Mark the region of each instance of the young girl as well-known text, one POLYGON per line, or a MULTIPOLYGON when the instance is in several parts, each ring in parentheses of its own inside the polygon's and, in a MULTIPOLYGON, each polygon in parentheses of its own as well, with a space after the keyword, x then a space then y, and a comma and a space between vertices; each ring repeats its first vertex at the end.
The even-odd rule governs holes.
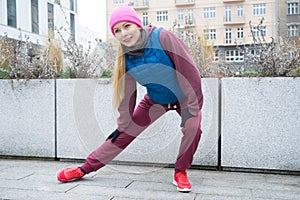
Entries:
POLYGON ((181 118, 181 128, 183 135, 179 151, 175 165, 173 184, 177 186, 177 190, 183 192, 190 192, 192 187, 188 179, 186 170, 191 166, 194 154, 197 149, 200 138, 202 132, 201 127, 203 96, 201 86, 201 81, 200 74, 185 44, 177 37, 169 31, 151 26, 144 27, 136 12, 129 5, 124 5, 115 9, 112 13, 110 20, 110 27, 112 33, 120 43, 114 77, 114 96, 115 104, 119 112, 119 116, 117 120, 117 129, 110 134, 104 143, 87 157, 85 163, 79 167, 62 169, 57 174, 57 179, 62 182, 65 182, 83 177, 84 175, 102 168, 112 160, 123 150, 144 130, 156 120, 168 111, 175 110, 181 118), (146 87, 147 92, 135 110, 136 100, 136 86, 137 82, 146 87))

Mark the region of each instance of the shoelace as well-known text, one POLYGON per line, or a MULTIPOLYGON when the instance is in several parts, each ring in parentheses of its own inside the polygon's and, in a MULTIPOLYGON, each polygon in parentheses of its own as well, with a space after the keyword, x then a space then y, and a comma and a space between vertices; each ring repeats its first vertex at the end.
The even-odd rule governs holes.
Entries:
POLYGON ((66 172, 66 174, 67 177, 76 177, 84 175, 82 174, 84 173, 79 171, 81 170, 77 169, 73 169, 66 172))
POLYGON ((178 178, 181 182, 188 182, 188 179, 186 175, 186 172, 180 172, 178 178))

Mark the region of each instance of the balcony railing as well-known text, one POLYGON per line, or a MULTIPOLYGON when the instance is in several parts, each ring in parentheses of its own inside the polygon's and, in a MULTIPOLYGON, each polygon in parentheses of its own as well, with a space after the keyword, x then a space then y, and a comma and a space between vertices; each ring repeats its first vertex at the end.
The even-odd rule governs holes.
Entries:
POLYGON ((145 9, 149 8, 149 1, 147 0, 132 0, 131 3, 132 6, 136 9, 145 9))
POLYGON ((244 24, 246 23, 245 16, 231 15, 230 17, 226 16, 224 16, 223 22, 224 20, 224 25, 240 24, 244 24))
POLYGON ((237 2, 244 2, 246 0, 223 0, 224 3, 237 2))
POLYGON ((195 0, 175 0, 175 5, 178 6, 188 6, 195 5, 195 0))
POLYGON ((196 22, 195 23, 195 18, 188 18, 190 19, 185 19, 185 25, 187 28, 190 27, 194 27, 196 22))

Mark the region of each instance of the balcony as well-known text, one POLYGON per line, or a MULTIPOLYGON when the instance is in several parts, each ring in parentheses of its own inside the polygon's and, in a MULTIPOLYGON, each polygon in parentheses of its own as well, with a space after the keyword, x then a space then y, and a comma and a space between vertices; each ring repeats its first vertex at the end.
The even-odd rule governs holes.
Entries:
POLYGON ((149 8, 149 1, 147 0, 134 0, 132 1, 131 2, 131 6, 132 4, 133 8, 138 10, 139 9, 145 9, 149 8))
POLYGON ((224 25, 228 25, 239 24, 244 24, 246 23, 245 16, 239 16, 235 14, 236 15, 231 15, 231 17, 226 16, 225 15, 223 19, 224 25))
POLYGON ((190 19, 186 18, 185 21, 185 26, 186 28, 190 28, 195 27, 195 18, 188 18, 190 19))
POLYGON ((223 3, 229 3, 240 2, 244 2, 246 0, 223 0, 223 3))
POLYGON ((244 45, 246 41, 245 38, 245 37, 241 38, 236 38, 234 39, 234 43, 237 45, 244 45))
POLYGON ((175 0, 175 5, 178 6, 191 6, 195 5, 195 0, 175 0))

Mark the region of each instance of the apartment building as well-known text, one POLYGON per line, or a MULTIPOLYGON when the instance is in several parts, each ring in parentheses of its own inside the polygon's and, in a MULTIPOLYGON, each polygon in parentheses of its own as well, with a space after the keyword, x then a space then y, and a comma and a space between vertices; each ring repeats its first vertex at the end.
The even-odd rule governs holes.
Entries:
POLYGON ((299 0, 278 0, 278 23, 279 35, 284 37, 287 36, 296 37, 300 37, 300 21, 299 0))
MULTIPOLYGON (((253 42, 250 27, 250 22, 256 26, 264 18, 262 31, 252 28, 255 37, 264 36, 269 42, 271 37, 276 37, 278 12, 282 10, 278 8, 278 1, 288 2, 284 0, 214 0, 207 1, 193 0, 107 0, 107 9, 108 21, 113 9, 120 4, 128 3, 132 5, 142 20, 144 25, 149 24, 171 30, 181 36, 184 32, 199 37, 205 38, 209 44, 213 45, 216 49, 215 60, 221 59, 227 62, 244 63, 244 56, 236 47, 237 44, 241 46, 250 46, 253 42)), ((109 42, 112 37, 108 28, 107 37, 109 42)))
POLYGON ((18 40, 21 33, 29 36, 29 40, 35 44, 39 44, 43 45, 47 43, 49 37, 53 37, 58 38, 55 32, 55 27, 63 27, 67 30, 61 33, 67 37, 70 35, 75 38, 77 35, 77 0, 0 0, 0 34, 2 37, 5 33, 11 38, 18 40))

